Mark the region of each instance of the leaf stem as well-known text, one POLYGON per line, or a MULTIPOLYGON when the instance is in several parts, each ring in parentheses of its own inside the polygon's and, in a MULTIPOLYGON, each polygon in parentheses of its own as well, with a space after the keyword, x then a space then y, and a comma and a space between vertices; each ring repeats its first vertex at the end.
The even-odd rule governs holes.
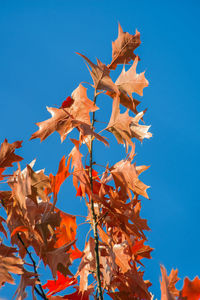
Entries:
POLYGON ((24 243, 19 233, 17 233, 17 236, 19 240, 22 244, 26 251, 26 252, 28 255, 33 264, 34 271, 36 275, 36 277, 39 282, 38 287, 39 285, 39 289, 36 287, 34 287, 35 290, 43 299, 48 300, 48 299, 45 294, 43 289, 41 283, 38 272, 37 273, 36 263, 32 256, 32 255, 24 243))
MULTIPOLYGON (((91 196, 91 201, 90 203, 92 215, 92 225, 94 234, 95 244, 95 250, 96 270, 96 274, 97 286, 97 290, 99 295, 99 299, 102 300, 103 300, 103 296, 101 284, 100 273, 100 266, 99 247, 99 240, 97 228, 97 218, 94 207, 94 202, 92 197, 91 196)), ((90 162, 89 175, 90 179, 91 193, 93 192, 93 179, 92 175, 93 163, 93 139, 91 136, 90 143, 90 162)), ((93 112, 92 117, 91 129, 93 130, 94 129, 95 117, 95 112, 93 112)), ((97 92, 95 88, 93 103, 96 104, 97 92)))

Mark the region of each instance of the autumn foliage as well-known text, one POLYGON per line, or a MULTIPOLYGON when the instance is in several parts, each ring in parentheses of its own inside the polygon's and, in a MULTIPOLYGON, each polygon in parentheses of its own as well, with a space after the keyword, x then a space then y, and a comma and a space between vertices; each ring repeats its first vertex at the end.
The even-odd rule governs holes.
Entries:
MULTIPOLYGON (((51 116, 48 120, 37 122, 38 130, 32 134, 31 139, 39 138, 42 142, 57 130, 62 142, 71 134, 66 142, 70 144, 72 149, 60 160, 57 174, 45 174, 44 170, 34 171, 34 161, 29 164, 21 171, 20 162, 23 158, 18 155, 18 150, 22 145, 21 141, 10 143, 5 139, 0 148, 0 180, 7 186, 0 193, 1 207, 5 217, 0 216, 0 229, 2 236, 0 243, 0 287, 6 283, 13 284, 16 273, 21 278, 15 294, 17 300, 27 298, 26 287, 30 286, 32 290, 32 298, 52 299, 102 299, 106 296, 111 299, 126 300, 126 299, 147 300, 154 299, 149 289, 152 283, 148 280, 144 280, 144 258, 151 259, 152 248, 147 244, 146 231, 150 230, 146 219, 141 219, 140 212, 144 198, 149 198, 147 190, 149 186, 142 181, 141 174, 150 167, 145 165, 137 166, 135 158, 135 139, 141 141, 151 138, 150 127, 144 123, 146 110, 141 111, 137 108, 141 102, 134 98, 136 95, 143 96, 143 89, 149 85, 144 72, 138 74, 136 70, 140 59, 134 51, 141 45, 140 34, 137 30, 133 35, 123 31, 119 23, 119 30, 117 39, 112 43, 112 60, 107 66, 98 59, 96 64, 84 55, 77 53, 85 62, 92 78, 92 82, 89 87, 94 90, 94 97, 91 101, 87 95, 87 88, 82 83, 62 102, 56 107, 46 107, 51 116), (61 185, 71 177, 76 191, 76 197, 83 197, 88 210, 88 214, 85 219, 92 229, 86 237, 84 249, 78 249, 77 244, 77 217, 60 210, 57 205, 60 200, 58 195, 61 185), (113 165, 100 165, 92 158, 95 151, 95 140, 102 144, 106 149, 113 140, 106 138, 106 134, 115 137, 118 143, 124 145, 124 158, 113 165), (99 100, 102 96, 103 101, 112 101, 112 112, 106 125, 104 124, 99 132, 95 129, 96 116, 101 108, 99 100), (41 283, 37 265, 38 261, 50 269, 52 276, 46 283, 41 283), (121 72, 114 83, 111 77, 111 70, 116 73, 119 65, 123 65, 121 72), (79 263, 77 270, 73 274, 71 266, 77 258, 79 263), (75 291, 71 293, 66 290, 64 297, 62 292, 69 287, 73 287, 75 291), (88 149, 88 154, 84 158, 82 152, 83 147, 88 149), (13 164, 16 168, 13 174, 8 173, 13 164), (27 267, 27 257, 31 263, 32 272, 27 267), (34 258, 30 251, 30 246, 34 251, 34 258)), ((200 299, 200 279, 197 277, 192 281, 185 277, 183 288, 179 291, 175 286, 179 279, 177 270, 172 270, 168 276, 165 268, 161 265, 161 300, 195 300, 200 299)))

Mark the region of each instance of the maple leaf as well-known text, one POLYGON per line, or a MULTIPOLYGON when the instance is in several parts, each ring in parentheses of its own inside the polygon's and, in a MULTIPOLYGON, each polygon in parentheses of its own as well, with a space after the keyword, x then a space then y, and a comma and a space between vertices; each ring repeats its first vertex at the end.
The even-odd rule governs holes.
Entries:
POLYGON ((57 275, 58 279, 56 280, 48 280, 46 284, 44 285, 43 286, 44 289, 48 288, 47 296, 51 296, 67 288, 68 287, 73 285, 77 283, 77 279, 73 277, 71 278, 67 276, 65 276, 59 272, 57 272, 57 275))
POLYGON ((109 75, 110 71, 105 64, 104 64, 99 60, 97 58, 97 66, 84 55, 79 53, 76 53, 79 55, 84 58, 91 68, 91 71, 88 66, 88 68, 94 83, 95 90, 104 90, 118 94, 119 93, 118 89, 114 83, 113 82, 109 75))
POLYGON ((150 252, 154 249, 148 246, 149 245, 144 245, 145 239, 140 240, 136 240, 135 238, 134 244, 131 248, 131 251, 134 256, 134 257, 137 261, 143 258, 151 258, 150 252))
POLYGON ((113 42, 112 43, 112 61, 108 67, 111 69, 115 70, 117 66, 117 64, 127 64, 131 59, 134 60, 136 56, 133 51, 141 44, 140 38, 140 34, 136 29, 136 31, 135 35, 132 35, 127 32, 123 32, 120 22, 118 25, 118 38, 113 42))
MULTIPOLYGON (((5 141, 1 144, 0 153, 0 168, 11 167, 12 167, 13 162, 18 162, 22 160, 23 158, 19 156, 14 153, 15 150, 21 147, 22 141, 17 141, 11 144, 8 143, 7 139, 5 139, 5 141)), ((2 168, 0 174, 3 172, 2 168)))
POLYGON ((184 284, 183 288, 180 293, 180 297, 177 299, 184 300, 199 300, 200 298, 200 280, 198 276, 196 276, 193 281, 189 280, 190 279, 186 277, 184 280, 184 284))
POLYGON ((66 160, 65 156, 63 156, 59 164, 58 172, 57 173, 55 177, 53 174, 48 175, 51 183, 51 188, 54 195, 54 197, 56 197, 60 189, 60 187, 65 180, 69 175, 69 169, 70 161, 68 158, 67 165, 68 166, 65 166, 66 160))
POLYGON ((88 99, 87 94, 87 89, 80 84, 72 93, 73 103, 68 107, 63 108, 63 107, 59 108, 47 107, 47 109, 52 116, 51 118, 45 121, 37 123, 36 124, 40 129, 32 135, 30 139, 39 138, 43 141, 44 140, 55 131, 59 133, 61 137, 62 143, 70 131, 72 131, 73 127, 72 120, 78 120, 90 124, 90 119, 89 112, 94 112, 99 108, 94 105, 92 101, 88 99))
POLYGON ((175 285, 178 281, 179 279, 177 275, 178 274, 178 270, 172 270, 169 276, 167 276, 167 273, 165 268, 161 264, 160 268, 161 266, 162 281, 160 281, 161 291, 161 300, 175 300, 175 296, 179 295, 178 294, 178 290, 175 287, 175 285))
POLYGON ((143 72, 139 74, 136 73, 136 69, 138 61, 138 57, 136 57, 135 61, 134 61, 132 66, 130 67, 128 71, 125 71, 125 67, 123 67, 122 71, 115 83, 121 91, 125 92, 126 93, 131 97, 132 97, 132 93, 136 93, 141 96, 143 96, 143 89, 149 85, 148 80, 145 78, 144 73, 146 72, 143 72))

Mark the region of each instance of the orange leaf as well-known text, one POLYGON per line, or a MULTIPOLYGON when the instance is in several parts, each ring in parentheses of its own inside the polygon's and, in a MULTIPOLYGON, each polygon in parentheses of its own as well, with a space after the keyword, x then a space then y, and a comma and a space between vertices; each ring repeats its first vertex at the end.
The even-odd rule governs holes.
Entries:
MULTIPOLYGON (((65 213, 57 209, 55 210, 60 212, 61 221, 60 226, 61 227, 57 227, 55 232, 57 239, 55 246, 57 248, 61 247, 66 244, 75 240, 76 234, 77 225, 76 222, 76 217, 72 215, 65 213)), ((75 244, 73 245, 74 249, 70 249, 69 253, 72 260, 82 257, 82 252, 77 248, 75 244)))
POLYGON ((52 191, 54 195, 54 197, 56 197, 60 189, 61 184, 62 184, 69 175, 69 171, 70 159, 68 159, 67 164, 67 166, 65 166, 66 160, 65 156, 63 156, 59 164, 58 172, 57 172, 56 176, 55 176, 51 174, 49 176, 51 183, 52 191))
POLYGON ((184 281, 184 285, 182 290, 181 293, 182 298, 188 300, 199 300, 200 298, 200 280, 197 275, 193 281, 188 280, 190 279, 186 277, 184 281))

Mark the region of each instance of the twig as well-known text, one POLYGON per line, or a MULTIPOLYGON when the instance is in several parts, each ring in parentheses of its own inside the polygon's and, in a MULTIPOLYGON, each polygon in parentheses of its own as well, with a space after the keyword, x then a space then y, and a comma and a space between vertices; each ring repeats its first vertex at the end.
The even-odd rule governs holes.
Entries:
MULTIPOLYGON (((95 243, 95 252, 96 268, 96 272, 97 288, 100 300, 103 300, 103 296, 101 284, 100 273, 100 266, 99 247, 99 240, 97 228, 97 217, 94 208, 94 202, 91 196, 91 203, 90 201, 92 216, 93 228, 95 243)), ((93 140, 91 137, 90 144, 90 163, 89 174, 90 180, 91 192, 93 192, 93 178, 92 174, 93 162, 93 140)), ((91 128, 93 131, 95 120, 95 112, 93 112, 92 119, 91 128)), ((95 88, 94 96, 94 100, 93 101, 95 106, 96 102, 97 93, 95 88)))
POLYGON ((35 290, 43 299, 48 300, 48 299, 45 294, 43 289, 41 283, 38 272, 37 273, 36 263, 32 256, 32 255, 24 243, 19 233, 17 233, 17 236, 20 241, 25 249, 27 254, 28 254, 29 257, 33 264, 34 271, 36 275, 36 277, 39 282, 38 287, 39 285, 39 289, 36 287, 34 287, 35 290))

